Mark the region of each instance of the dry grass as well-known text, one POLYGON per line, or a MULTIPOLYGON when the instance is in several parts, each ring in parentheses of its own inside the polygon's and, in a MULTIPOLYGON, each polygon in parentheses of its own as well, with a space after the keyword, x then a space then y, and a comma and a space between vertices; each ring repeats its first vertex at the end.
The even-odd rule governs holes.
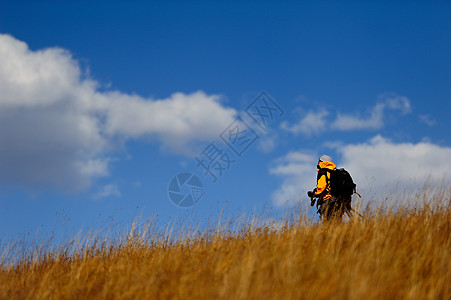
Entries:
POLYGON ((108 238, 93 234, 76 238, 74 242, 57 248, 40 247, 14 258, 14 249, 4 255, 0 263, 0 299, 7 299, 363 299, 451 299, 451 264, 450 260, 451 238, 451 205, 448 197, 444 204, 433 208, 425 204, 421 209, 410 208, 379 211, 366 210, 368 221, 354 218, 351 222, 318 224, 302 219, 293 224, 287 224, 281 229, 241 227, 239 231, 214 230, 172 238, 168 234, 158 235, 152 229, 152 223, 145 223, 142 228, 136 224, 127 235, 108 238))

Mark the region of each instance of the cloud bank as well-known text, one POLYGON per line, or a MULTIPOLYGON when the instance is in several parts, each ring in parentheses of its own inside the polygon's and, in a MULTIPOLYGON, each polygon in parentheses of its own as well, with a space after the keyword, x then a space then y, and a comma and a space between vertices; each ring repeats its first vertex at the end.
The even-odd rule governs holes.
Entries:
POLYGON ((329 115, 329 111, 322 109, 316 112, 314 111, 309 111, 297 124, 289 125, 286 121, 281 123, 281 129, 285 130, 292 133, 296 135, 301 133, 305 136, 309 137, 314 134, 319 134, 327 129, 327 123, 325 118, 329 115))
POLYGON ((338 112, 334 118, 327 118, 331 114, 327 109, 322 108, 317 111, 310 111, 303 115, 297 123, 291 125, 286 122, 281 123, 281 129, 292 133, 296 135, 300 134, 309 137, 315 134, 319 134, 327 130, 345 131, 356 130, 374 130, 384 128, 384 118, 388 111, 399 112, 402 114, 407 114, 411 112, 411 108, 410 101, 407 97, 394 94, 382 94, 379 98, 375 106, 369 110, 368 114, 364 116, 358 113, 351 114, 338 112))
POLYGON ((93 178, 108 175, 109 153, 117 147, 117 142, 132 138, 137 139, 145 138, 155 140, 164 148, 175 153, 186 154, 190 153, 190 143, 213 138, 235 119, 236 111, 223 105, 219 95, 208 95, 201 91, 190 94, 176 93, 165 99, 153 99, 122 93, 118 91, 101 92, 98 88, 99 84, 81 71, 78 61, 74 59, 69 51, 56 47, 34 51, 29 49, 27 44, 9 35, 0 34, 0 185, 15 185, 33 189, 54 188, 71 191, 83 189, 89 186, 93 178))
POLYGON ((356 114, 355 115, 338 113, 336 118, 330 126, 331 129, 344 131, 351 130, 379 129, 384 126, 384 115, 387 110, 399 111, 403 114, 410 113, 411 109, 410 102, 407 97, 394 95, 389 95, 387 96, 381 96, 379 101, 372 109, 369 117, 363 118, 356 114))

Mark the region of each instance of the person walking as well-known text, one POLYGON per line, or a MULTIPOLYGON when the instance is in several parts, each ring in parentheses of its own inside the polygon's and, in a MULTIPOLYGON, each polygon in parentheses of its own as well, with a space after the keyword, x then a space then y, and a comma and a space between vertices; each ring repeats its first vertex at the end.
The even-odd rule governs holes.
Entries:
POLYGON ((311 205, 314 205, 315 198, 318 198, 317 203, 317 212, 319 213, 322 220, 329 220, 337 217, 341 218, 346 208, 350 209, 351 199, 342 199, 342 197, 337 197, 331 194, 331 174, 338 168, 332 161, 331 157, 327 155, 322 155, 319 159, 317 165, 317 185, 312 191, 308 191, 307 194, 311 199, 311 205))

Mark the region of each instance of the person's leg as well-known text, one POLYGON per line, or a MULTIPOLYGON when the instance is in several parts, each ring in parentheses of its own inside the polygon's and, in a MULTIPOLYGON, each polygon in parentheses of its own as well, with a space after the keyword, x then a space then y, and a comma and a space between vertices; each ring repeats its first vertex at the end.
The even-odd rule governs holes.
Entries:
POLYGON ((329 199, 328 212, 328 219, 341 219, 341 218, 343 214, 342 203, 341 199, 340 199, 333 196, 329 199))
POLYGON ((329 221, 333 216, 335 208, 334 209, 335 204, 332 198, 332 197, 328 199, 323 201, 323 202, 320 209, 320 215, 321 215, 323 220, 329 221))
POLYGON ((322 221, 327 220, 328 220, 327 214, 328 212, 328 202, 323 200, 320 205, 319 210, 318 210, 322 221))

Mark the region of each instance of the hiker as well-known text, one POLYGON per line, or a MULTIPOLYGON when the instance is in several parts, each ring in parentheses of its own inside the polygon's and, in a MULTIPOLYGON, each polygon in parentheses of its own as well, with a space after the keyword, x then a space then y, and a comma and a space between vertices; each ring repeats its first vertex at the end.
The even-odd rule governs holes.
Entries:
POLYGON ((321 219, 329 220, 336 217, 341 218, 345 212, 351 210, 351 197, 352 191, 350 195, 337 194, 333 195, 334 194, 331 189, 331 174, 337 170, 337 166, 333 163, 331 158, 327 155, 323 155, 318 159, 317 170, 317 187, 312 191, 308 191, 307 194, 311 199, 311 205, 314 206, 314 198, 318 198, 317 205, 317 211, 320 215, 321 219))

